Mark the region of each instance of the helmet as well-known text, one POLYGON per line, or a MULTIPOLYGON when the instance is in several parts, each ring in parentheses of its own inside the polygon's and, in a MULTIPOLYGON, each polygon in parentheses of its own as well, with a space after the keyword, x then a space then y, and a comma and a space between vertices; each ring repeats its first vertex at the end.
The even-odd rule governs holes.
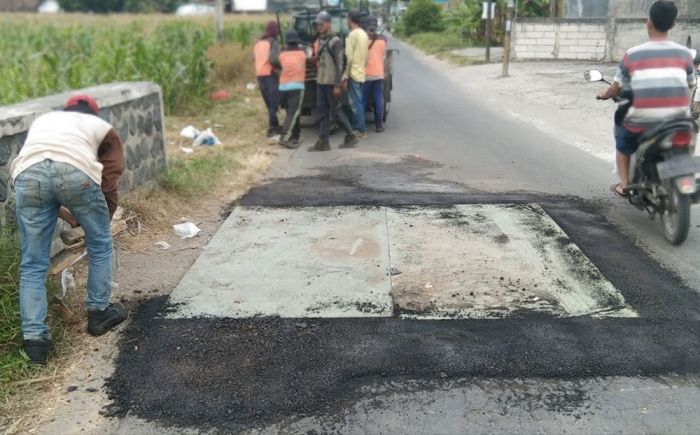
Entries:
POLYGON ((88 106, 91 111, 96 115, 100 114, 99 113, 99 107, 96 101, 90 96, 86 94, 80 94, 70 97, 63 108, 67 108, 79 105, 83 103, 88 106))

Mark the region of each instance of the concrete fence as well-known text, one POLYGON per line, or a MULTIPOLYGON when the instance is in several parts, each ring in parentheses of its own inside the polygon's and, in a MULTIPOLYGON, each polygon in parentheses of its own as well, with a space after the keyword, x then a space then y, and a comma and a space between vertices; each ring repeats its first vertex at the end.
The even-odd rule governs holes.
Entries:
MULTIPOLYGON (((624 19, 618 20, 612 19, 523 19, 515 23, 513 39, 513 55, 516 60, 583 60, 607 62, 620 61, 627 49, 647 41, 646 19, 624 19)), ((679 21, 672 33, 672 38, 678 42, 685 44, 688 36, 692 34, 695 45, 700 44, 700 19, 687 19, 679 21)))
POLYGON ((10 164, 20 150, 26 138, 28 129, 33 121, 43 113, 61 108, 70 95, 77 93, 88 93, 96 99, 101 109, 100 116, 115 127, 124 143, 125 161, 125 171, 120 181, 120 191, 125 192, 150 182, 159 176, 167 168, 166 157, 162 95, 158 85, 148 82, 130 82, 104 85, 33 100, 15 105, 0 107, 0 227, 14 218, 14 205, 11 184, 10 164))

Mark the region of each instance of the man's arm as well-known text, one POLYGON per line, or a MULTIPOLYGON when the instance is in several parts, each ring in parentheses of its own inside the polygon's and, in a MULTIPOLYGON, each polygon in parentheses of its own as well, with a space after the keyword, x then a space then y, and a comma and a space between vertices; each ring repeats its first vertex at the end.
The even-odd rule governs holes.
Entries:
POLYGON ((631 78, 627 64, 627 55, 618 68, 613 84, 609 88, 598 95, 598 99, 604 100, 619 97, 624 90, 630 90, 630 82, 631 78))
POLYGON ((690 89, 694 89, 697 84, 696 68, 694 63, 694 59, 691 54, 689 57, 689 63, 687 68, 688 78, 688 85, 690 89))
POLYGON ((354 59, 354 53, 356 42, 355 36, 354 32, 351 32, 346 39, 345 53, 347 60, 347 65, 345 66, 345 70, 342 78, 344 83, 349 79, 352 66, 354 59))
POLYGON ((114 214, 118 205, 118 181, 123 172, 124 167, 123 146, 118 134, 115 129, 111 129, 106 135, 98 149, 98 161, 103 165, 102 180, 101 187, 107 203, 110 215, 110 219, 114 214))
POLYGON ((331 53, 335 60, 335 67, 336 71, 335 82, 335 86, 341 86, 344 68, 343 49, 341 41, 338 37, 335 43, 330 47, 331 53))

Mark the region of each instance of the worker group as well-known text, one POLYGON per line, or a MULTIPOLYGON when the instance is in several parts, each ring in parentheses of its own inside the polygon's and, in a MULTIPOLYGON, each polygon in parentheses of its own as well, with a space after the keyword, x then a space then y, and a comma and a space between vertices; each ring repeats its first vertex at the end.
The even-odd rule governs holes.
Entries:
POLYGON ((305 45, 297 31, 291 29, 285 33, 284 47, 280 49, 278 23, 271 21, 267 24, 265 32, 254 46, 255 67, 259 88, 268 111, 268 125, 267 136, 284 148, 295 149, 300 146, 300 123, 307 77, 307 61, 316 65, 316 114, 320 130, 319 139, 308 151, 327 151, 331 149, 330 137, 334 129, 333 124, 346 133, 340 148, 352 148, 368 136, 365 114, 369 106, 373 108, 376 133, 383 133, 384 103, 384 59, 387 43, 386 37, 378 34, 378 19, 372 15, 363 20, 363 15, 358 11, 351 11, 348 15, 348 25, 350 32, 344 41, 333 31, 331 14, 323 10, 316 17, 314 23, 318 32, 315 41, 309 46, 305 45), (279 108, 285 109, 286 115, 282 125, 278 119, 279 108), (344 109, 344 100, 349 104, 349 114, 344 109))

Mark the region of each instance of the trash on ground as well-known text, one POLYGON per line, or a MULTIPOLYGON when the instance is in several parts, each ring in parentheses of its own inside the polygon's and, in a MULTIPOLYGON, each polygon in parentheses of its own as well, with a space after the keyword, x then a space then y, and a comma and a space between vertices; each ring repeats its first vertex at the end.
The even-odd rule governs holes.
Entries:
POLYGON ((180 150, 185 153, 188 154, 190 154, 194 152, 194 150, 193 148, 185 147, 180 147, 180 150))
POLYGON ((185 222, 185 223, 174 225, 173 228, 176 234, 183 239, 195 237, 201 230, 194 223, 190 222, 185 222))
POLYGON ((170 244, 165 241, 159 241, 155 243, 155 246, 163 250, 166 250, 170 248, 170 244))
POLYGON ((214 134, 211 129, 212 128, 208 128, 201 132, 195 139, 193 143, 193 147, 197 147, 203 145, 213 146, 214 145, 220 145, 221 143, 217 137, 214 134))
POLYGON ((250 98, 246 97, 245 99, 245 103, 248 104, 250 104, 251 100, 250 98))
MULTIPOLYGON (((181 130, 180 135, 186 138, 193 140, 192 148, 202 145, 208 145, 212 146, 222 144, 212 131, 210 127, 203 131, 202 132, 190 124, 181 130)), ((183 149, 185 147, 180 147, 183 152, 189 153, 183 149)))
POLYGON ((75 279, 72 273, 68 267, 61 272, 61 283, 62 293, 59 298, 62 299, 67 294, 68 290, 74 288, 76 284, 75 279))
POLYGON ((390 270, 390 275, 393 276, 399 275, 403 273, 399 270, 399 269, 395 267, 391 267, 390 270))
POLYGON ((216 92, 215 92, 210 95, 210 99, 213 101, 223 101, 228 99, 231 97, 231 93, 225 90, 220 90, 216 92))
POLYGON ((254 91, 256 88, 256 84, 251 82, 250 82, 246 84, 246 89, 249 91, 254 91))

